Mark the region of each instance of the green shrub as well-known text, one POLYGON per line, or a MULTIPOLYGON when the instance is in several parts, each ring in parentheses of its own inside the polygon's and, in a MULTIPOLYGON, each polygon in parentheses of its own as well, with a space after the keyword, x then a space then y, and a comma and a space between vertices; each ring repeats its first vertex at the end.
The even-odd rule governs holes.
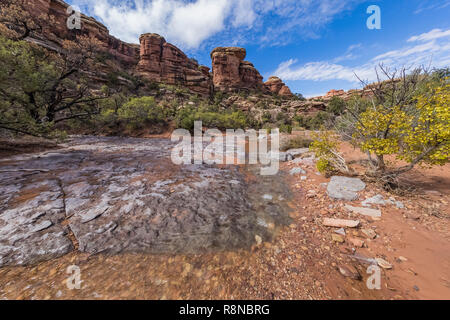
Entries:
POLYGON ((328 104, 327 107, 326 111, 335 115, 339 115, 343 113, 345 111, 346 107, 346 102, 341 98, 336 96, 332 98, 328 104))
POLYGON ((270 112, 264 112, 261 118, 261 121, 264 123, 272 122, 272 117, 270 112))
POLYGON ((176 117, 176 122, 178 127, 190 130, 194 129, 194 121, 202 121, 203 126, 210 128, 216 128, 220 130, 246 128, 250 122, 247 116, 242 111, 238 110, 215 111, 210 107, 202 107, 198 109, 190 107, 188 108, 184 108, 179 111, 176 117))
POLYGON ((285 151, 291 149, 305 148, 309 148, 312 142, 313 142, 312 139, 307 138, 303 136, 297 136, 292 138, 283 146, 282 151, 285 151))
POLYGON ((291 134, 293 129, 291 125, 287 124, 283 124, 279 126, 280 133, 281 132, 291 134))
POLYGON ((326 122, 332 118, 332 115, 326 112, 320 111, 322 112, 320 112, 313 116, 306 117, 302 115, 298 115, 294 117, 294 121, 296 121, 300 127, 302 127, 308 130, 317 130, 323 126, 324 126, 326 122))
POLYGON ((155 124, 160 123, 165 123, 167 115, 162 107, 157 105, 153 97, 141 97, 139 98, 133 98, 129 101, 120 107, 117 113, 118 115, 118 119, 126 122, 126 123, 134 128, 141 128, 147 123, 155 124))
POLYGON ((349 173, 349 169, 344 158, 338 151, 339 146, 339 142, 336 136, 333 132, 327 131, 322 130, 317 133, 312 133, 312 138, 314 139, 309 149, 314 152, 316 157, 318 160, 316 165, 319 172, 327 174, 334 172, 349 173))

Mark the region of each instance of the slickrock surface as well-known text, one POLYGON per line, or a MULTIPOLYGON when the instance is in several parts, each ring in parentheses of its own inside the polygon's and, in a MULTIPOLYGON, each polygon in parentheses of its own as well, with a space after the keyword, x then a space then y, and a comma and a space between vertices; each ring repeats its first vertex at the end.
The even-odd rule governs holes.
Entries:
POLYGON ((206 165, 174 166, 170 159, 171 141, 162 139, 149 140, 141 139, 82 137, 71 140, 63 149, 33 155, 17 156, 0 161, 1 178, 0 185, 0 265, 18 265, 34 263, 63 255, 74 249, 92 254, 103 252, 114 254, 127 252, 176 253, 189 253, 250 247, 255 241, 255 235, 265 236, 266 229, 256 222, 270 218, 272 223, 283 216, 281 208, 272 204, 266 206, 268 211, 253 205, 246 191, 253 189, 246 182, 236 166, 220 168, 206 165))
MULTIPOLYGON (((37 234, 48 234, 58 225, 59 213, 59 185, 64 189, 65 209, 77 214, 65 217, 62 226, 68 226, 66 235, 75 249, 60 257, 29 265, 0 267, 0 299, 437 299, 448 299, 450 295, 450 264, 448 209, 449 179, 432 181, 434 187, 415 197, 390 194, 371 183, 360 194, 360 200, 330 200, 325 187, 331 180, 318 174, 314 158, 308 153, 299 152, 295 161, 280 163, 281 172, 277 176, 258 177, 259 170, 242 168, 238 171, 228 167, 206 167, 202 169, 176 168, 169 165, 166 156, 167 141, 114 138, 75 138, 61 150, 0 160, 1 185, 7 189, 0 196, 1 203, 9 202, 7 210, 18 208, 19 204, 36 197, 42 200, 48 191, 53 195, 48 207, 56 209, 39 218, 35 226, 37 234), (130 200, 120 200, 138 190, 143 193, 143 199, 137 197, 136 201, 147 201, 152 188, 158 186, 168 202, 172 203, 170 192, 178 193, 176 186, 188 185, 201 203, 212 194, 201 195, 202 188, 193 182, 206 183, 202 173, 219 172, 227 178, 231 188, 218 176, 210 177, 218 188, 217 194, 232 194, 244 182, 246 202, 252 206, 250 213, 250 230, 245 235, 233 234, 241 239, 251 239, 251 246, 218 250, 214 247, 194 253, 170 252, 127 251, 130 246, 117 245, 122 252, 116 254, 109 250, 96 254, 81 250, 83 237, 79 244, 75 232, 94 240, 95 248, 107 248, 94 234, 99 222, 115 213, 107 211, 84 224, 76 219, 89 220, 101 212, 93 210, 103 198, 115 197, 111 203, 114 210, 125 207, 126 202, 133 203, 136 219, 141 219, 141 209, 130 200), (345 205, 361 207, 361 202, 376 195, 391 200, 382 207, 383 215, 378 220, 346 210, 345 205), (370 290, 365 283, 371 275, 367 269, 375 264, 381 267, 381 290, 370 290), (80 268, 81 284, 80 290, 72 290, 66 285, 71 282, 68 268, 75 265, 80 268), (323 225, 325 220, 360 220, 357 227, 331 227, 323 225), (178 184, 162 185, 155 182, 171 180, 175 177, 185 177, 178 184), (307 179, 288 173, 298 167, 305 171, 307 179), (39 165, 50 162, 52 170, 32 172, 39 165), (92 206, 83 204, 91 190, 92 194, 92 206), (130 189, 115 193, 112 189, 125 187, 125 180, 130 189), (289 216, 283 213, 284 204, 290 206, 289 216), (34 189, 27 190, 20 184, 20 180, 34 189), (394 201, 401 201, 405 206, 401 209, 394 201), (71 223, 81 229, 72 231, 71 223), (413 212, 419 219, 408 218, 413 212), (21 172, 4 172, 7 168, 21 172), (142 177, 134 175, 145 171, 142 177)), ((241 207, 240 199, 228 201, 225 205, 230 213, 241 207)), ((123 216, 123 227, 140 228, 132 220, 133 214, 123 216)), ((122 219, 115 230, 103 232, 106 241, 117 241, 112 235, 122 227, 122 219)), ((447 167, 432 169, 437 178, 448 177, 447 167)), ((355 156, 354 148, 347 146, 344 157, 355 156)), ((177 244, 175 239, 195 232, 177 233, 169 243, 177 244)), ((190 224, 190 220, 177 213, 178 221, 190 224)), ((142 233, 133 235, 133 228, 128 235, 139 242, 142 233)), ((200 216, 214 219, 215 214, 207 212, 200 216)), ((217 243, 224 245, 233 244, 218 238, 217 243)), ((211 201, 224 204, 213 195, 211 201)), ((185 198, 180 204, 194 204, 185 198)), ((172 215, 166 215, 169 222, 174 222, 172 215)), ((205 226, 209 222, 200 222, 195 225, 205 226)), ((226 229, 221 229, 223 234, 229 234, 226 229)), ((422 177, 410 176, 416 181, 422 177)), ((15 222, 29 221, 21 218, 15 222)))

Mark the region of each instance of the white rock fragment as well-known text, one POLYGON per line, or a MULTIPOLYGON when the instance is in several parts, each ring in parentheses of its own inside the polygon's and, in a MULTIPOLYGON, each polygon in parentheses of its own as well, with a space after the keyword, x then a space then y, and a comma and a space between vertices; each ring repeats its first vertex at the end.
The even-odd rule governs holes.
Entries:
POLYGON ((355 213, 367 216, 374 218, 380 218, 382 214, 381 211, 382 210, 366 208, 358 207, 354 207, 349 205, 345 205, 345 208, 350 211, 355 213))
POLYGON ((385 260, 381 258, 375 258, 376 262, 377 260, 378 266, 379 266, 384 269, 392 269, 392 264, 391 264, 385 260))
POLYGON ((306 174, 306 171, 299 167, 295 168, 294 168, 290 170, 290 175, 291 175, 304 174, 302 175, 306 174))
POLYGON ((270 201, 273 200, 273 196, 269 194, 265 194, 264 196, 263 194, 263 199, 266 200, 270 201))
POLYGON ((384 197, 380 194, 377 195, 373 197, 365 199, 367 200, 362 201, 362 205, 365 207, 370 207, 372 204, 377 205, 382 205, 382 206, 386 205, 386 200, 385 202, 384 197))

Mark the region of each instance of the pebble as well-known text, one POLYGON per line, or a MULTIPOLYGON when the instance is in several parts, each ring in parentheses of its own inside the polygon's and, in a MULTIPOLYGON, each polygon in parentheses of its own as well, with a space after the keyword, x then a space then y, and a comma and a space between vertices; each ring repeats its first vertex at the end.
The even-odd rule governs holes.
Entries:
POLYGON ((268 201, 273 200, 273 196, 269 194, 265 194, 264 196, 263 194, 263 199, 266 200, 270 200, 268 201))
POLYGON ((350 265, 342 265, 338 267, 339 271, 344 277, 348 277, 355 280, 361 280, 362 278, 360 274, 357 269, 350 265))
POLYGON ((391 264, 385 260, 381 258, 375 258, 375 259, 380 267, 384 269, 392 269, 392 264, 391 264))
POLYGON ((313 198, 317 196, 317 195, 316 191, 312 190, 309 190, 307 193, 306 197, 309 198, 313 198))
POLYGON ((351 237, 350 237, 347 239, 350 244, 356 247, 361 248, 364 246, 364 242, 363 240, 351 237))
POLYGON ((362 229, 361 232, 366 236, 371 239, 375 239, 377 236, 376 232, 371 229, 362 229))
POLYGON ((341 235, 337 234, 332 234, 332 239, 334 242, 343 243, 345 242, 344 238, 341 235))

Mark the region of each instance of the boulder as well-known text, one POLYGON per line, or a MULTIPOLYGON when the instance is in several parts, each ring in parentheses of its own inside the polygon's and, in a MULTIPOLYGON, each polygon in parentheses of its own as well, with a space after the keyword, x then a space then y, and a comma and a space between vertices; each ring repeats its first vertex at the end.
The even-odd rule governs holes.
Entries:
POLYGON ((282 96, 288 97, 292 97, 293 95, 291 91, 279 77, 273 76, 271 77, 270 77, 268 81, 264 83, 265 87, 272 93, 282 96))
POLYGON ((364 182, 357 178, 351 178, 339 176, 333 176, 330 182, 327 187, 327 193, 330 198, 341 200, 345 200, 352 201, 358 199, 358 192, 364 190, 366 186, 364 182))
POLYGON ((286 151, 286 153, 292 155, 294 158, 300 155, 302 155, 309 152, 309 148, 300 148, 296 149, 291 149, 286 151))

